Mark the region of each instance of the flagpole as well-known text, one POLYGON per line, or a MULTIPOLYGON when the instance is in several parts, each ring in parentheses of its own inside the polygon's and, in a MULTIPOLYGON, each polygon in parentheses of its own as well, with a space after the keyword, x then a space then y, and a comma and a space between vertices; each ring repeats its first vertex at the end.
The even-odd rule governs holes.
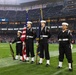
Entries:
MULTIPOLYGON (((37 39, 38 43, 40 42, 40 36, 41 28, 40 21, 43 20, 43 12, 42 8, 40 8, 40 12, 39 23, 39 28, 38 32, 37 36, 38 34, 37 39)), ((36 65, 38 62, 38 54, 40 53, 40 49, 39 44, 37 45, 36 56, 36 65)))
POLYGON ((48 26, 50 26, 50 18, 48 18, 48 26))
POLYGON ((41 18, 43 21, 43 11, 41 7, 40 10, 41 18))

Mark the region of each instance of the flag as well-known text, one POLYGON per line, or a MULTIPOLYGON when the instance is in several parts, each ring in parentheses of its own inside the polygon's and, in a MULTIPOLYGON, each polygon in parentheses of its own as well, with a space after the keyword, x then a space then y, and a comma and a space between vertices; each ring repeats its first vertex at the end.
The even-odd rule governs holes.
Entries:
MULTIPOLYGON (((37 34, 37 40, 39 44, 39 41, 40 43, 40 39, 41 27, 41 23, 40 22, 43 18, 43 14, 42 9, 40 9, 40 13, 39 20, 39 25, 38 29, 39 27, 37 34)), ((37 46, 36 55, 36 65, 37 63, 38 55, 40 58, 40 45, 38 44, 37 46)))
POLYGON ((25 44, 26 36, 26 31, 28 18, 28 11, 26 11, 26 23, 23 29, 22 36, 21 35, 22 47, 23 45, 22 50, 22 52, 23 56, 22 54, 23 61, 26 60, 26 42, 25 44))
POLYGON ((9 42, 10 50, 11 54, 13 58, 14 61, 15 59, 14 52, 12 47, 10 43, 9 42))
MULTIPOLYGON (((37 34, 38 41, 40 42, 40 38, 41 28, 41 23, 40 22, 43 18, 43 12, 41 7, 40 12, 39 23, 39 28, 37 34)), ((37 53, 40 57, 40 49, 38 44, 37 53)))

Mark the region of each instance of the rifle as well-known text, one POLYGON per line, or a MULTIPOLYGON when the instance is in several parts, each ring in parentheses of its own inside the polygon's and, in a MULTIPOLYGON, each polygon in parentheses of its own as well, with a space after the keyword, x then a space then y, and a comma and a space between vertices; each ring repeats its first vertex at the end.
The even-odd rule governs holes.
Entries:
POLYGON ((10 43, 9 42, 10 50, 11 54, 13 58, 13 60, 15 60, 14 51, 10 43))
POLYGON ((36 65, 38 62, 38 51, 37 53, 38 49, 38 45, 37 47, 36 54, 36 65))
POLYGON ((37 45, 36 56, 36 65, 38 62, 38 57, 40 57, 40 54, 39 45, 37 45))

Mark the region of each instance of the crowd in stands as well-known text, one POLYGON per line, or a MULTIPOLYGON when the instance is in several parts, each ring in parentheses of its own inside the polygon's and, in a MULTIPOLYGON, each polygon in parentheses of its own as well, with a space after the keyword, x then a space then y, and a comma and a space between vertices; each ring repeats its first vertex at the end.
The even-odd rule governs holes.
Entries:
POLYGON ((14 40, 16 36, 16 34, 0 34, 0 43, 6 43, 10 42, 14 40))
MULTIPOLYGON (((43 15, 44 20, 45 19, 52 18, 62 17, 65 16, 63 17, 72 16, 76 16, 76 9, 70 9, 72 10, 64 9, 66 8, 62 5, 57 5, 59 6, 54 6, 43 8, 42 7, 43 15)), ((11 22, 20 21, 21 22, 25 22, 26 21, 27 11, 23 11, 9 10, 0 10, 0 18, 6 18, 11 22)), ((33 10, 29 10, 28 13, 28 20, 35 21, 36 21, 40 20, 41 10, 42 9, 31 9, 33 10)), ((12 40, 12 38, 13 40, 16 35, 14 36, 13 34, 9 34, 3 35, 5 34, 0 34, 0 42, 7 42, 12 40)), ((23 28, 23 25, 19 24, 20 25, 14 25, 8 24, 10 25, 6 24, 7 25, 3 24, 5 25, 0 25, 0 28, 23 28)), ((57 37, 57 35, 55 34, 53 34, 49 41, 51 43, 57 43, 58 42, 57 37)), ((38 24, 34 23, 36 24, 33 24, 33 27, 38 27, 39 23, 38 24)), ((58 26, 59 24, 60 26, 59 22, 58 24, 54 24, 58 26)), ((76 37, 76 36, 74 36, 74 40, 76 37)), ((51 25, 53 25, 52 22, 51 25)), ((76 28, 75 26, 74 28, 76 28)))
MULTIPOLYGON (((57 5, 59 6, 56 6, 52 7, 54 6, 50 7, 42 8, 43 12, 43 16, 45 20, 46 19, 56 17, 69 16, 71 16, 76 15, 76 9, 71 9, 73 10, 64 9, 66 8, 62 5, 57 5)), ((7 10, 0 10, 0 18, 8 18, 10 22, 11 21, 25 21, 26 17, 26 11, 21 11, 7 10)), ((42 9, 31 9, 33 10, 28 10, 28 16, 29 20, 39 20, 40 16, 40 12, 41 14, 40 10, 42 9)))
MULTIPOLYGON (((6 43, 10 42, 14 40, 16 36, 16 34, 7 34, 3 35, 5 34, 0 34, 0 43, 6 43)), ((47 41, 52 44, 52 43, 57 44, 58 43, 57 34, 52 34, 50 39, 47 41)), ((76 35, 73 35, 73 39, 75 42, 76 44, 76 35)), ((35 40, 35 42, 36 42, 36 41, 35 40)))

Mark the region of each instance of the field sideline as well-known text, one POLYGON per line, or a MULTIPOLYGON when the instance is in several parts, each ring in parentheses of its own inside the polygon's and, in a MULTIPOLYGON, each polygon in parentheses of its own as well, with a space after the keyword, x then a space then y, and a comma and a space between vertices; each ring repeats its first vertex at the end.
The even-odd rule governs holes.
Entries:
MULTIPOLYGON (((33 64, 22 62, 18 60, 13 61, 11 57, 10 51, 9 48, 9 44, 7 43, 8 44, 4 43, 0 43, 0 75, 9 75, 7 74, 12 75, 68 75, 66 74, 71 75, 76 75, 75 71, 76 73, 76 45, 74 45, 73 52, 73 57, 74 63, 73 61, 74 67, 74 71, 73 72, 69 72, 67 68, 68 66, 67 61, 68 60, 64 59, 63 68, 59 70, 56 68, 58 64, 58 44, 50 44, 49 47, 51 57, 50 62, 51 65, 49 67, 45 67, 46 62, 45 61, 44 59, 44 63, 41 65, 36 65, 35 63, 33 64)), ((15 52, 15 44, 12 45, 12 46, 15 52)), ((35 46, 35 51, 36 49, 36 44, 35 46)))

